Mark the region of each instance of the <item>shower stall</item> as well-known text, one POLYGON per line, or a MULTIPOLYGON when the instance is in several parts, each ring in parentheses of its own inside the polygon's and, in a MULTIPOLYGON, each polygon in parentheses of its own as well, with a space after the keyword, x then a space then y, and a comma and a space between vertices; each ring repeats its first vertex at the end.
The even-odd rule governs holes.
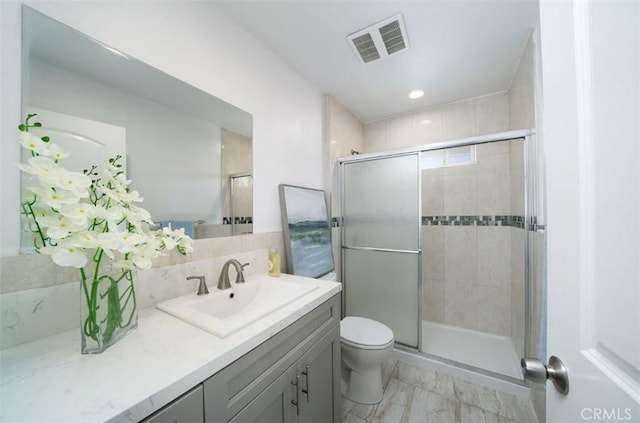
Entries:
POLYGON ((534 254, 542 238, 535 236, 543 230, 535 216, 535 187, 534 138, 527 129, 387 152, 358 155, 339 160, 340 171, 341 251, 345 314, 363 316, 383 322, 394 331, 396 344, 399 348, 484 374, 517 383, 523 384, 519 361, 523 356, 539 356, 544 344, 541 339, 541 306, 540 254, 534 254))

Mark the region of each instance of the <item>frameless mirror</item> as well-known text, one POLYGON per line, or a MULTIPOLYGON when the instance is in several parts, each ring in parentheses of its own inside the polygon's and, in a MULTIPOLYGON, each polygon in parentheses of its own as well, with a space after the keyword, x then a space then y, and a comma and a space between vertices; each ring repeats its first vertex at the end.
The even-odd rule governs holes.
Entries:
POLYGON ((131 186, 144 197, 143 205, 158 224, 182 227, 196 239, 252 233, 252 115, 240 109, 87 36, 28 7, 23 6, 23 86, 22 97, 23 115, 36 112, 44 127, 37 129, 73 154, 63 162, 65 167, 79 171, 93 165, 102 165, 107 158, 119 153, 126 158, 127 178, 133 181, 131 186))

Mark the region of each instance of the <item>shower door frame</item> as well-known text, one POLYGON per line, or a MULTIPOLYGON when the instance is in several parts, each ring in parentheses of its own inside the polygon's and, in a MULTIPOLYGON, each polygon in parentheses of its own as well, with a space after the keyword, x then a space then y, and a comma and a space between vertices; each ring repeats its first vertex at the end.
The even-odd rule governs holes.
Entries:
MULTIPOLYGON (((531 271, 532 267, 530 261, 535 259, 531 253, 531 242, 530 229, 533 224, 532 216, 537 209, 535 202, 536 196, 535 177, 536 169, 530 158, 535 157, 535 140, 533 130, 521 129, 486 135, 466 138, 374 153, 367 153, 338 159, 339 169, 340 213, 341 280, 343 281, 343 316, 346 315, 346 298, 348 287, 345 277, 345 250, 354 248, 345 245, 344 204, 345 185, 344 176, 344 164, 366 161, 383 159, 414 154, 418 154, 419 164, 417 172, 420 172, 420 160, 423 152, 453 148, 486 144, 498 142, 520 140, 524 143, 523 150, 524 194, 524 300, 524 341, 523 350, 525 356, 532 356, 530 336, 532 322, 531 297, 531 271)), ((423 301, 422 268, 422 178, 419 177, 418 187, 419 191, 416 198, 420 207, 419 220, 419 245, 418 252, 419 256, 418 271, 419 300, 418 307, 418 344, 416 348, 395 342, 401 349, 411 353, 417 353, 443 363, 520 385, 526 385, 528 382, 497 373, 491 371, 420 351, 422 343, 422 305, 423 301)), ((386 249, 368 248, 359 247, 356 249, 386 252, 405 252, 386 249)))
POLYGON ((229 175, 229 202, 231 226, 231 236, 237 235, 239 234, 235 234, 235 209, 234 182, 235 180, 247 177, 251 178, 252 189, 253 191, 253 177, 252 172, 240 172, 233 174, 229 175))
MULTIPOLYGON (((413 155, 417 155, 417 164, 416 171, 418 175, 417 198, 418 204, 421 212, 422 181, 419 174, 421 163, 421 151, 403 151, 394 152, 366 154, 361 154, 338 160, 340 166, 339 170, 340 192, 340 237, 341 259, 341 281, 345 281, 345 250, 366 251, 372 251, 385 253, 410 254, 418 256, 418 315, 422 316, 422 248, 421 213, 418 213, 418 217, 417 221, 418 229, 417 250, 412 250, 390 249, 386 248, 366 247, 346 246, 344 242, 345 238, 344 211, 345 179, 344 171, 345 164, 386 159, 413 155)), ((417 348, 397 341, 394 343, 396 344, 419 351, 422 340, 421 322, 417 323, 417 348)), ((342 299, 343 308, 342 313, 346 317, 346 299, 347 285, 343 282, 342 299)))

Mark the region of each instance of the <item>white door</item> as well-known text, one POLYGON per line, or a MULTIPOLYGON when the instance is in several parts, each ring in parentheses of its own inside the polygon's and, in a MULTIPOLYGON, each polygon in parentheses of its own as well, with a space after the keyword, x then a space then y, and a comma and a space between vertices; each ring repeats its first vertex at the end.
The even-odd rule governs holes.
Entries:
POLYGON ((569 369, 570 392, 565 397, 547 384, 547 422, 612 421, 640 422, 640 225, 640 1, 544 1, 540 3, 541 49, 544 107, 542 127, 547 165, 548 259, 548 354, 558 356, 569 369))

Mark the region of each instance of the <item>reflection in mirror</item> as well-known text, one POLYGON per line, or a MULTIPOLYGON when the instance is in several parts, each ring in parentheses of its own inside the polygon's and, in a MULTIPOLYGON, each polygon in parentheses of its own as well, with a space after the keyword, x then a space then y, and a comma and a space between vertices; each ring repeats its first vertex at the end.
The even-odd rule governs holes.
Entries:
POLYGON ((181 226, 196 238, 252 233, 252 177, 231 189, 232 175, 252 174, 252 115, 114 49, 23 5, 23 115, 36 112, 44 127, 39 130, 73 155, 64 162, 65 167, 79 171, 93 165, 102 165, 108 157, 118 154, 125 156, 127 177, 133 181, 131 188, 140 192, 144 199, 143 205, 160 225, 171 225, 174 229, 181 226))

